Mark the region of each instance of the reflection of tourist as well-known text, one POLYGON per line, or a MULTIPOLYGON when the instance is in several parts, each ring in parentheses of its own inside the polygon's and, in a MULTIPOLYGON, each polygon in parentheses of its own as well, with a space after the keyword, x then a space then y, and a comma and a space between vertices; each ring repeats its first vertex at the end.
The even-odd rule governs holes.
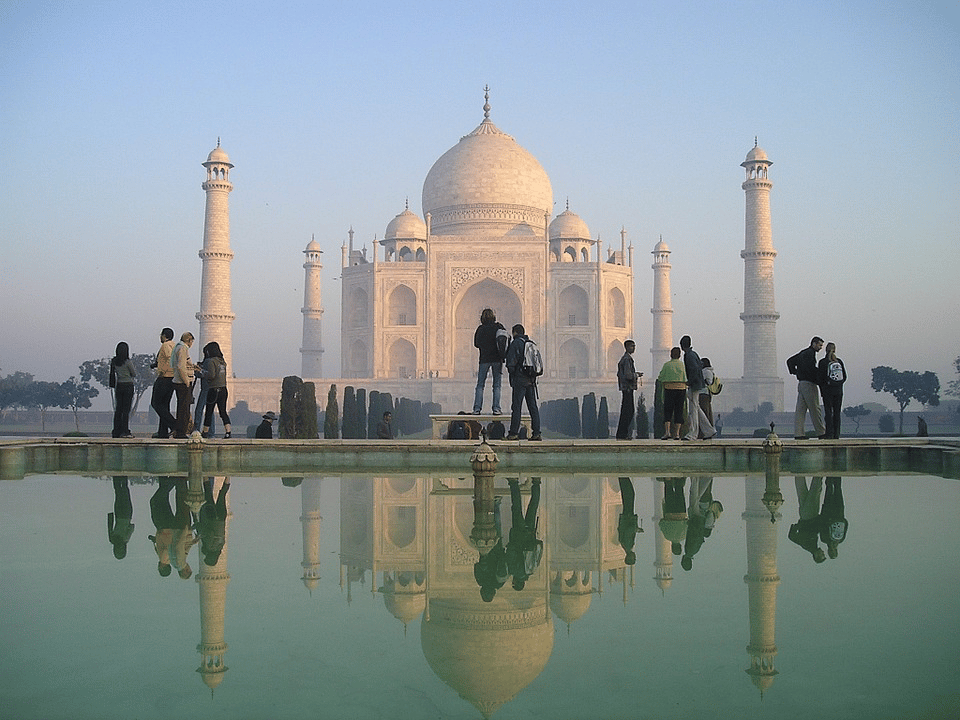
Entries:
POLYGON ((827 477, 823 503, 820 515, 821 522, 820 537, 827 547, 827 554, 832 559, 836 559, 838 555, 838 546, 846 537, 848 526, 848 522, 845 517, 844 503, 842 493, 840 477, 827 477))
POLYGON ((619 477, 622 509, 618 519, 617 533, 619 543, 625 552, 624 561, 626 565, 634 565, 636 561, 634 547, 637 534, 643 530, 639 527, 638 515, 635 511, 635 492, 631 479, 627 477, 619 477))
POLYGON ((273 439, 272 423, 276 420, 276 414, 271 411, 269 411, 262 416, 262 421, 256 429, 255 434, 255 439, 273 439))
POLYGON ((671 542, 671 552, 675 555, 680 555, 682 551, 682 542, 685 538, 688 519, 683 489, 685 482, 685 478, 664 478, 664 494, 662 506, 662 516, 659 522, 659 528, 666 539, 671 542))
POLYGON ((541 478, 533 478, 531 482, 531 493, 525 514, 523 510, 518 478, 509 478, 508 483, 511 495, 511 513, 512 521, 506 553, 507 568, 513 578, 512 585, 515 590, 522 590, 526 581, 539 565, 542 557, 544 543, 536 537, 538 520, 537 515, 541 490, 541 478))
POLYGON ((484 602, 491 602, 500 588, 504 585, 509 575, 506 559, 506 553, 502 541, 501 510, 500 512, 501 498, 496 496, 494 503, 494 520, 497 542, 488 552, 480 554, 479 560, 474 564, 474 577, 480 589, 480 596, 484 602))
POLYGON ((170 328, 163 328, 160 334, 161 345, 152 367, 156 369, 157 377, 152 388, 151 405, 159 417, 159 426, 155 438, 168 438, 175 425, 175 419, 170 411, 170 403, 174 392, 173 383, 173 371, 171 363, 171 358, 174 345, 173 339, 174 331, 170 328))
POLYGON ((230 478, 225 478, 215 501, 213 495, 214 482, 213 478, 208 478, 203 484, 205 502, 198 514, 198 527, 200 542, 200 552, 206 565, 213 566, 219 561, 220 555, 225 544, 225 529, 227 513, 226 500, 226 495, 230 487, 230 478))
POLYGON ((708 477, 702 478, 691 478, 691 482, 689 494, 688 521, 681 564, 682 568, 686 571, 691 570, 694 555, 702 548, 706 538, 710 537, 713 528, 723 509, 721 502, 713 500, 712 491, 713 479, 708 477))
POLYGON ((134 438, 129 427, 129 421, 134 395, 134 385, 137 375, 135 367, 129 355, 129 345, 125 342, 119 342, 116 347, 115 356, 111 359, 110 376, 110 385, 114 388, 115 402, 115 408, 112 434, 112 438, 134 438))
POLYGON ((171 508, 169 494, 174 487, 175 481, 173 477, 160 477, 158 487, 150 500, 151 519, 155 527, 155 535, 149 536, 154 545, 158 558, 158 571, 161 576, 165 577, 170 575, 172 570, 169 555, 169 551, 174 528, 177 521, 171 508))
POLYGON ((821 520, 819 514, 823 482, 822 477, 812 477, 808 488, 805 478, 801 476, 795 476, 795 484, 798 498, 799 514, 799 521, 791 526, 787 536, 790 540, 809 552, 816 563, 822 563, 826 557, 824 551, 819 545, 820 526, 821 520))
POLYGON ((107 516, 107 525, 108 539, 113 547, 114 557, 119 560, 126 556, 128 542, 134 531, 134 525, 132 521, 133 509, 127 476, 113 476, 114 500, 114 511, 107 516))
POLYGON ((175 501, 176 513, 174 518, 175 522, 172 530, 169 556, 171 565, 177 570, 181 579, 189 579, 192 575, 192 570, 187 559, 191 548, 200 540, 193 531, 189 508, 186 503, 186 492, 187 488, 186 479, 178 477, 175 488, 175 501))

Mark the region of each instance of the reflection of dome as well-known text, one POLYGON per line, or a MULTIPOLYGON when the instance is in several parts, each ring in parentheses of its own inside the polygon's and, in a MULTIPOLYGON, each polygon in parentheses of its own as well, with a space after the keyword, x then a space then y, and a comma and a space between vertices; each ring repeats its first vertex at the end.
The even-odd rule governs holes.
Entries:
POLYGON ((425 594, 421 592, 415 594, 407 593, 384 593, 384 604, 387 610, 396 618, 406 625, 422 613, 425 607, 425 594))
POLYGON ((552 187, 548 176, 536 158, 485 117, 480 125, 436 161, 425 179, 422 192, 422 207, 424 214, 431 213, 431 233, 436 234, 523 232, 527 234, 542 234, 546 214, 553 210, 552 187))
POLYGON ((426 224, 417 216, 408 209, 406 209, 399 214, 388 224, 384 237, 385 240, 398 239, 411 239, 426 240, 426 224))
POLYGON ((439 678, 488 717, 534 680, 542 672, 552 653, 554 635, 552 618, 541 597, 533 601, 539 603, 531 606, 531 596, 498 594, 492 603, 485 603, 476 598, 454 600, 432 599, 430 603, 430 619, 421 621, 421 638, 423 653, 430 667, 439 678))
POLYGON ((586 589, 585 591, 575 594, 567 593, 561 594, 551 591, 550 600, 550 607, 554 614, 564 622, 569 624, 579 619, 586 613, 590 606, 593 595, 592 590, 586 589))
POLYGON ((571 239, 590 240, 590 235, 589 230, 585 222, 577 215, 567 209, 556 217, 550 224, 549 229, 549 236, 551 240, 556 239, 571 239))

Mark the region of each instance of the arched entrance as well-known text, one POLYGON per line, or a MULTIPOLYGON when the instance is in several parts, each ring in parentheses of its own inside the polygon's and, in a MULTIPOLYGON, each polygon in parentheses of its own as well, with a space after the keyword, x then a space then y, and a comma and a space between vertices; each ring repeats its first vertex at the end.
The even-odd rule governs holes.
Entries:
POLYGON ((474 334, 479 323, 482 310, 489 307, 496 313, 497 319, 508 331, 516 323, 523 323, 523 312, 521 303, 514 290, 497 281, 488 278, 472 286, 463 294, 455 311, 454 354, 454 373, 457 378, 475 378, 478 365, 478 352, 473 343, 474 334))

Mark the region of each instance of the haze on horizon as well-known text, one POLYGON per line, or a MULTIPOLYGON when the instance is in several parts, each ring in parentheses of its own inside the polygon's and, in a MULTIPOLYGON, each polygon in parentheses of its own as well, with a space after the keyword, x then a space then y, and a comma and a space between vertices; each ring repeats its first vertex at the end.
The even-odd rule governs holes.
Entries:
POLYGON ((491 86, 491 119, 540 161, 552 181, 556 215, 568 204, 609 247, 618 246, 622 227, 634 249, 637 364, 649 374, 652 287, 651 250, 661 236, 671 248, 674 340, 687 333, 724 378, 742 373, 743 160, 756 138, 769 156, 780 357, 788 409, 796 389, 782 362, 817 334, 836 343, 850 375, 843 405, 894 400, 869 389, 871 366, 937 372, 942 386, 956 378, 952 362, 960 353, 960 252, 960 22, 949 4, 704 2, 682 7, 606 1, 583 16, 581 3, 428 3, 404 8, 381 1, 330 12, 306 3, 271 8, 242 4, 10 3, 0 6, 0 128, 2 132, 0 198, 3 250, 1 375, 23 369, 39 379, 65 381, 85 359, 109 356, 120 339, 135 352, 155 352, 160 327, 197 331, 204 203, 202 162, 220 139, 234 166, 230 196, 235 373, 242 378, 299 374, 304 247, 314 235, 324 249, 324 366, 328 377, 339 376, 339 250, 352 226, 357 247, 371 247, 406 201, 419 216, 421 184, 434 161, 482 121, 483 86, 491 86))

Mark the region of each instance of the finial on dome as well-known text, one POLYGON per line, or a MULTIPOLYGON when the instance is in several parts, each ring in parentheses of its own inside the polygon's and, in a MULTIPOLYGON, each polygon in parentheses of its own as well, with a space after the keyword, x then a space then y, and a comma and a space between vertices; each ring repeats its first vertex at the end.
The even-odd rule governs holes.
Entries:
POLYGON ((408 195, 405 199, 405 210, 409 210, 409 198, 408 195))
POLYGON ((217 141, 217 148, 219 148, 221 144, 221 140, 219 135, 217 141))
POLYGON ((491 107, 489 103, 489 87, 487 83, 484 89, 484 94, 485 102, 483 107, 484 113, 484 118, 489 120, 489 115, 491 107))
POLYGON ((569 211, 569 197, 567 197, 566 200, 566 211, 569 211))
POLYGON ((755 148, 758 147, 758 136, 755 136, 755 148))

